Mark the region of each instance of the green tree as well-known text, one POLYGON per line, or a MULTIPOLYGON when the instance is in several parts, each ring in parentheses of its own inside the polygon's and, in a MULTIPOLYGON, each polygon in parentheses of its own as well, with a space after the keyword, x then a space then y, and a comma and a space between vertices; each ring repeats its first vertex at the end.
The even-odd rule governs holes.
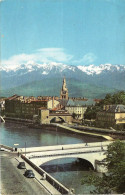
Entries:
POLYGON ((75 113, 73 113, 72 116, 75 120, 77 116, 77 114, 75 113))
POLYGON ((104 154, 106 154, 106 158, 104 160, 106 163, 107 168, 110 170, 110 169, 114 169, 115 166, 120 162, 124 161, 125 159, 125 143, 120 141, 121 140, 118 140, 114 142, 108 146, 108 149, 106 153, 104 154))
POLYGON ((96 103, 95 106, 89 106, 86 111, 84 115, 84 119, 90 119, 88 120, 95 119, 96 119, 96 116, 97 112, 101 111, 103 107, 103 105, 117 104, 121 104, 125 105, 125 91, 122 91, 118 92, 114 94, 107 94, 104 99, 99 102, 101 103, 96 103))
POLYGON ((120 193, 124 193, 125 191, 125 143, 120 141, 116 141, 114 142, 108 146, 108 149, 106 153, 107 157, 103 160, 103 163, 107 166, 108 170, 109 170, 107 174, 103 173, 102 177, 96 176, 94 174, 90 174, 92 175, 86 177, 86 179, 82 179, 82 184, 94 185, 97 188, 92 192, 95 193, 105 193, 103 194, 114 192, 120 193))
POLYGON ((120 91, 114 94, 107 94, 104 99, 100 102, 100 104, 104 104, 102 105, 107 104, 121 104, 125 105, 125 91, 120 91))
POLYGON ((88 120, 95 119, 96 119, 96 113, 101 110, 101 107, 96 105, 97 106, 89 107, 88 107, 84 115, 84 119, 90 119, 88 120))

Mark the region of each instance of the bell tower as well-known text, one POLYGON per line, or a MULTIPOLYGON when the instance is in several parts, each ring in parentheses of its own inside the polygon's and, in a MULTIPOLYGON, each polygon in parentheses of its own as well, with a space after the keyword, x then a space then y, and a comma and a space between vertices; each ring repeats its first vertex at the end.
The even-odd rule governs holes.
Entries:
POLYGON ((60 95, 60 99, 64 99, 68 100, 68 89, 66 85, 66 80, 64 76, 63 83, 60 95))

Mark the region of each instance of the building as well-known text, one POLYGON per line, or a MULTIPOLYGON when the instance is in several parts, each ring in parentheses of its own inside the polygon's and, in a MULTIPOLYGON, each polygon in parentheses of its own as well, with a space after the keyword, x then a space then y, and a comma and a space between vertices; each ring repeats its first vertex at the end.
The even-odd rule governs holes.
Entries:
POLYGON ((40 121, 48 122, 50 118, 54 117, 55 116, 57 121, 62 120, 69 123, 72 121, 72 114, 76 114, 76 119, 80 120, 84 118, 84 114, 87 108, 87 106, 91 106, 95 104, 96 103, 92 100, 83 98, 85 97, 80 97, 76 98, 74 97, 69 99, 68 94, 68 89, 66 85, 66 81, 65 77, 64 77, 62 86, 60 94, 60 98, 56 96, 57 97, 45 96, 38 96, 37 98, 32 96, 29 97, 14 95, 8 98, 6 98, 5 103, 5 116, 8 117, 18 118, 31 119, 37 118, 37 115, 39 115, 40 121))
POLYGON ((13 95, 13 96, 6 99, 5 102, 5 116, 8 117, 22 118, 31 119, 33 118, 33 115, 38 115, 38 108, 42 107, 47 109, 47 102, 49 101, 45 100, 38 100, 37 98, 33 97, 27 97, 15 95, 13 95))
POLYGON ((68 100, 68 89, 66 85, 66 79, 64 77, 63 82, 63 83, 60 95, 60 99, 63 99, 68 100))
POLYGON ((69 100, 65 108, 69 113, 73 115, 74 113, 76 116, 75 118, 80 120, 83 119, 84 119, 84 114, 86 111, 88 106, 91 106, 95 105, 95 101, 91 99, 88 99, 78 100, 74 98, 75 99, 69 99, 69 100))
POLYGON ((117 104, 119 105, 105 105, 103 106, 103 110, 97 113, 96 120, 96 124, 97 126, 108 127, 115 127, 113 128, 120 126, 118 125, 122 125, 125 126, 125 105, 117 104))
POLYGON ((14 95, 12 97, 6 98, 5 103, 5 113, 6 117, 24 118, 28 119, 32 119, 34 115, 38 115, 38 110, 39 108, 51 110, 52 109, 60 109, 60 102, 57 100, 55 100, 55 97, 41 98, 29 97, 14 95))
POLYGON ((55 97, 54 97, 48 101, 47 104, 47 109, 52 109, 57 108, 55 109, 60 109, 60 101, 59 100, 55 100, 55 97))
POLYGON ((69 113, 67 112, 69 111, 63 110, 53 110, 55 109, 51 110, 40 108, 39 108, 39 112, 38 116, 40 124, 44 124, 57 123, 70 123, 68 124, 72 123, 72 119, 73 119, 71 114, 69 113))
MULTIPOLYGON (((53 96, 38 96, 37 99, 40 100, 52 100, 53 98, 53 96)), ((54 96, 54 100, 59 100, 59 97, 58 96, 54 96)))

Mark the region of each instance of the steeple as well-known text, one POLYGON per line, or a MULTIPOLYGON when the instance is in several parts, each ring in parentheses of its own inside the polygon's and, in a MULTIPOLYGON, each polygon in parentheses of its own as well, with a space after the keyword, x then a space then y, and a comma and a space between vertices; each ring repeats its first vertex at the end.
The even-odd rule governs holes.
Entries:
POLYGON ((60 99, 68 99, 68 89, 66 85, 66 80, 64 76, 63 81, 63 83, 60 95, 60 99))

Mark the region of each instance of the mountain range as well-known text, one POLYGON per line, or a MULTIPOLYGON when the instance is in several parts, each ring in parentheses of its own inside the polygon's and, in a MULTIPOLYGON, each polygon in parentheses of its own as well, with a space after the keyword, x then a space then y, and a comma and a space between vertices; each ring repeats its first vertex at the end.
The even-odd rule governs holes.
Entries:
POLYGON ((112 93, 116 92, 120 90, 125 90, 125 66, 123 65, 102 64, 99 66, 92 65, 84 66, 79 65, 79 66, 68 65, 61 63, 57 63, 55 62, 39 64, 34 62, 27 62, 26 64, 22 64, 18 66, 5 66, 0 68, 1 74, 1 83, 0 96, 10 96, 14 94, 24 95, 28 96, 49 95, 59 96, 62 84, 62 80, 65 75, 69 92, 70 97, 76 96, 74 97, 81 97, 79 96, 90 98, 102 98, 108 93, 112 93))

